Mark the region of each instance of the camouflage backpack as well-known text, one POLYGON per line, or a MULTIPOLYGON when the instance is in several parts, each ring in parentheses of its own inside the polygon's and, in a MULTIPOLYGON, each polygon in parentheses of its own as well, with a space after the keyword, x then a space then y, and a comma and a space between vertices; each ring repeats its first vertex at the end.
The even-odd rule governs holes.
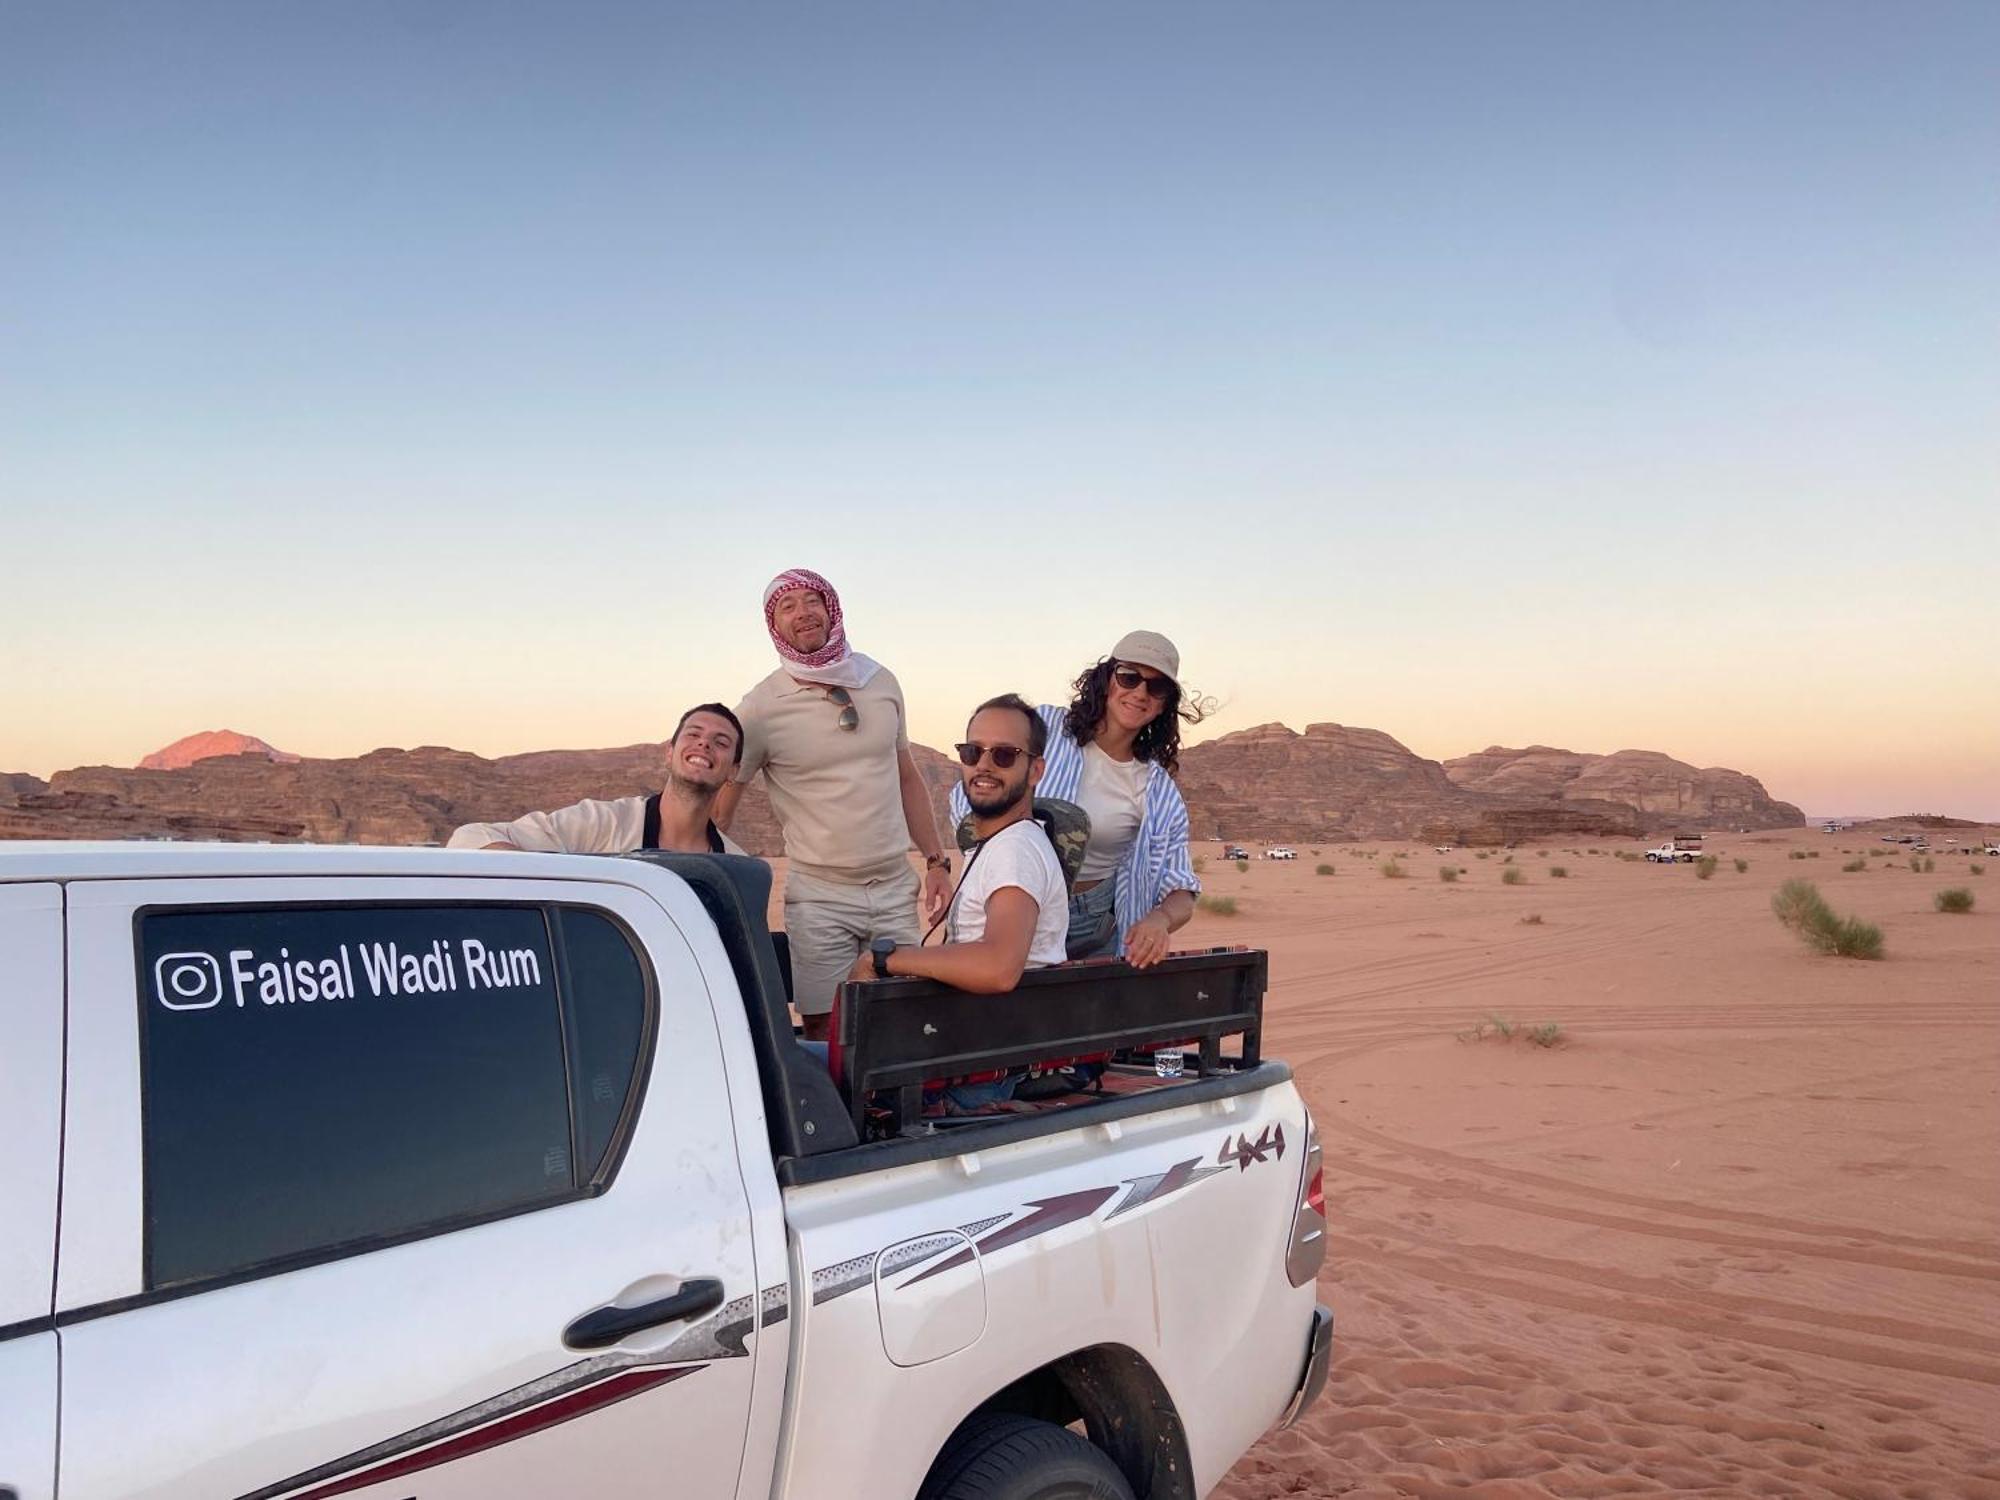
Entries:
MULTIPOLYGON (((1060 799, 1037 797, 1032 802, 1032 816, 1048 836, 1062 870, 1066 890, 1072 890, 1083 861, 1090 830, 1089 816, 1076 804, 1060 799)), ((956 841, 961 853, 969 850, 976 841, 972 829, 972 819, 969 813, 956 827, 956 841)))

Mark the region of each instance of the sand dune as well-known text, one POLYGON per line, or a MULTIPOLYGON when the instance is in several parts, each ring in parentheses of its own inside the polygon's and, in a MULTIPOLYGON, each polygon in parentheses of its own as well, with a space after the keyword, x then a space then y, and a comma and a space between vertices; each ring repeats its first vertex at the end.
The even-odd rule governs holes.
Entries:
POLYGON ((1376 844, 1408 869, 1400 881, 1345 846, 1238 871, 1209 855, 1205 879, 1240 904, 1236 917, 1198 916, 1191 938, 1266 945, 1274 956, 1267 1052, 1289 1058, 1324 1134, 1332 1242, 1321 1294, 1337 1310, 1339 1359, 1325 1400, 1298 1429, 1266 1438, 1218 1491, 1229 1500, 1271 1496, 1835 1496, 1850 1500, 2000 1496, 2000 869, 1971 877, 1972 855, 1934 853, 1935 874, 1913 874, 1902 851, 1846 874, 1840 863, 1879 846, 1859 836, 1796 832, 1732 836, 1716 875, 1614 860, 1609 844, 1513 850, 1524 885, 1501 884, 1504 857, 1376 844), (1835 905, 1881 924, 1889 958, 1865 963, 1812 956, 1772 920, 1768 899, 1780 880, 1809 875, 1835 905), (1551 1049, 1496 1035, 1492 1022, 1559 1024, 1564 1041, 1551 1049), (1946 884, 1974 888, 1981 906, 1965 917, 1934 913, 1931 895, 1946 884), (1438 881, 1444 862, 1467 871, 1455 884, 1438 881))

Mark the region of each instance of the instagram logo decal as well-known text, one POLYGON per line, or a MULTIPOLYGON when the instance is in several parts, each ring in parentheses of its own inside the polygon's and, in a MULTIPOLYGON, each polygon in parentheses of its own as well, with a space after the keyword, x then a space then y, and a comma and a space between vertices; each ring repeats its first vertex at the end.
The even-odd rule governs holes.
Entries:
POLYGON ((214 956, 200 952, 179 952, 162 955, 155 963, 154 975, 156 996, 162 1005, 171 1010, 198 1010, 212 1008, 220 1002, 223 991, 220 967, 214 956))

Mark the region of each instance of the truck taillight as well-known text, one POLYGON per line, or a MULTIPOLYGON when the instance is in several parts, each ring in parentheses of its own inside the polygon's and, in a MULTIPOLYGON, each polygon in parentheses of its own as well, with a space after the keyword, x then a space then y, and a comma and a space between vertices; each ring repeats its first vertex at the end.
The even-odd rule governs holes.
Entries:
POLYGON ((1306 1147, 1303 1156, 1294 1225, 1286 1258, 1287 1276, 1293 1286, 1300 1286, 1315 1280, 1325 1258, 1327 1222, 1323 1188, 1323 1154, 1317 1131, 1308 1111, 1305 1130, 1306 1147))

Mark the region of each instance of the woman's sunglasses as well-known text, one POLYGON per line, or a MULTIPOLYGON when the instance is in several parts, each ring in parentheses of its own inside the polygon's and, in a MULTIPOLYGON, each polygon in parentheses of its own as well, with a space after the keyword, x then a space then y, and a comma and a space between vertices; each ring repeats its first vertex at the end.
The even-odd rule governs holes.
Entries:
POLYGON ((1131 666, 1119 665, 1112 672, 1113 681, 1122 689, 1128 691, 1139 688, 1143 684, 1149 696, 1157 700, 1165 700, 1174 689, 1172 680, 1162 675, 1146 677, 1131 666))
POLYGON ((1001 770, 1011 769, 1021 757, 1026 756, 1031 752, 1021 747, 1009 745, 983 746, 971 743, 959 743, 954 747, 962 764, 968 767, 976 767, 983 757, 990 757, 994 765, 1001 770))
POLYGON ((827 689, 829 700, 841 707, 841 712, 837 721, 839 729, 847 731, 855 731, 858 727, 858 711, 854 705, 849 691, 843 687, 834 686, 827 689))

